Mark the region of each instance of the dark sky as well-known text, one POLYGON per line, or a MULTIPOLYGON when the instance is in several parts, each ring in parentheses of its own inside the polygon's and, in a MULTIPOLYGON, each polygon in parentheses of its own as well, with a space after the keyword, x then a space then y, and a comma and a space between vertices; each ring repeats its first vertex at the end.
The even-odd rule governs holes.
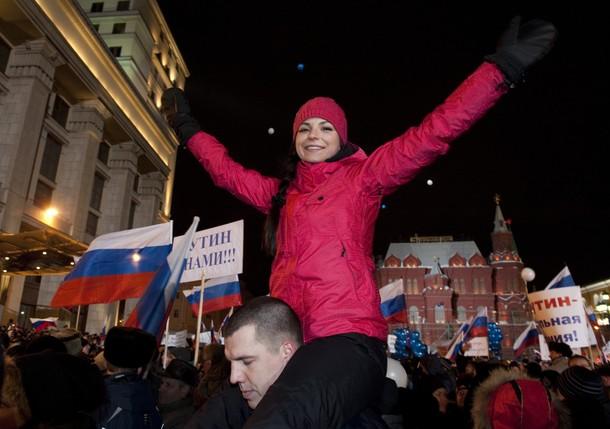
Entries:
MULTIPOLYGON (((290 145, 293 114, 304 101, 318 94, 333 97, 343 106, 348 117, 350 140, 369 152, 419 122, 493 51, 498 38, 514 14, 554 21, 561 35, 554 50, 529 74, 526 84, 510 92, 488 115, 455 143, 449 153, 387 199, 377 224, 374 254, 384 254, 391 241, 407 240, 411 235, 452 235, 457 239, 474 239, 485 256, 489 256, 495 193, 501 194, 504 217, 512 219, 512 229, 523 261, 538 273, 533 285, 542 289, 566 262, 578 284, 584 285, 610 277, 610 227, 609 172, 607 166, 610 149, 608 107, 609 28, 604 15, 584 2, 570 5, 523 7, 514 2, 498 4, 490 1, 488 6, 427 6, 422 2, 392 1, 328 1, 240 2, 225 0, 158 1, 191 73, 186 89, 195 115, 206 130, 220 138, 236 161, 269 175, 276 175, 290 145), (276 130, 274 136, 266 133, 270 126, 276 130), (434 181, 434 186, 426 186, 427 178, 434 181)), ((190 154, 182 150, 178 157, 172 214, 178 234, 187 229, 194 215, 201 216, 200 228, 207 228, 244 218, 246 239, 244 280, 255 295, 266 293, 270 259, 261 256, 260 243, 263 216, 216 187, 190 154)))

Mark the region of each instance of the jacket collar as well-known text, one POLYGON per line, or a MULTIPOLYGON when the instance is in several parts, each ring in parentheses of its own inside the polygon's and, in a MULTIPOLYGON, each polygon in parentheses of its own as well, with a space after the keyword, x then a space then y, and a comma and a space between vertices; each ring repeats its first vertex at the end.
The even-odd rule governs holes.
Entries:
POLYGON ((345 158, 332 162, 308 163, 300 160, 297 167, 297 172, 296 177, 293 183, 296 189, 300 192, 310 192, 324 182, 327 178, 338 170, 356 162, 364 160, 367 156, 362 149, 358 148, 356 152, 345 158))

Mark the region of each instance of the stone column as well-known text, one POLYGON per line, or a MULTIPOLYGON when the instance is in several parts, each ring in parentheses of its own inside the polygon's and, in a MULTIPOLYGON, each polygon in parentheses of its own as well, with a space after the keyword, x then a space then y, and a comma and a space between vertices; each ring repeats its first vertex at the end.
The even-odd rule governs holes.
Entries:
MULTIPOLYGON (((56 67, 65 62, 52 45, 43 39, 27 42, 14 48, 11 53, 6 71, 8 91, 1 91, 0 100, 0 174, 0 230, 14 233, 19 232, 26 205, 37 154, 41 143, 41 130, 48 106, 48 100, 52 89, 56 67)), ((1 303, 4 307, 2 318, 4 323, 10 318, 17 319, 23 289, 24 277, 15 276, 10 278, 10 284, 5 302, 1 303)))
MULTIPOLYGON (((98 235, 128 229, 129 212, 132 199, 134 181, 137 174, 138 157, 143 153, 136 143, 129 141, 111 146, 108 164, 110 176, 105 185, 102 199, 101 210, 102 215, 98 225, 98 235)), ((116 304, 111 304, 97 304, 89 306, 86 328, 88 332, 100 332, 107 317, 112 317, 113 322, 116 304)))

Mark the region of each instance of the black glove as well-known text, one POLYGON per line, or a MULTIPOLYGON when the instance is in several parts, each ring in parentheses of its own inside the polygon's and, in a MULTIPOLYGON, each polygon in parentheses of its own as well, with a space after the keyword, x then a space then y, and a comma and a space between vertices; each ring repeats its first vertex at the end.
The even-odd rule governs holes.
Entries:
POLYGON ((175 131, 180 141, 183 145, 195 134, 201 130, 199 123, 191 116, 190 107, 183 91, 177 88, 169 88, 163 92, 161 103, 161 111, 168 123, 175 131))
POLYGON ((488 55, 485 59, 496 64, 503 73, 510 86, 523 82, 526 71, 548 53, 554 44, 557 34, 556 29, 552 23, 541 20, 532 20, 521 25, 521 16, 516 16, 511 21, 508 27, 499 40, 496 53, 488 55))

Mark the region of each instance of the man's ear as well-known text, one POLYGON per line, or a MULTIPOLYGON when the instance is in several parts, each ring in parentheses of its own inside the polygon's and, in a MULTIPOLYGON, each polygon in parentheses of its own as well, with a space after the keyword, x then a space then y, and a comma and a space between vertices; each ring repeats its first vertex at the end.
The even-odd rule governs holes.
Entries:
POLYGON ((297 348, 294 343, 288 340, 286 340, 281 344, 280 349, 280 355, 281 353, 283 359, 287 361, 288 360, 293 356, 296 351, 297 348))

